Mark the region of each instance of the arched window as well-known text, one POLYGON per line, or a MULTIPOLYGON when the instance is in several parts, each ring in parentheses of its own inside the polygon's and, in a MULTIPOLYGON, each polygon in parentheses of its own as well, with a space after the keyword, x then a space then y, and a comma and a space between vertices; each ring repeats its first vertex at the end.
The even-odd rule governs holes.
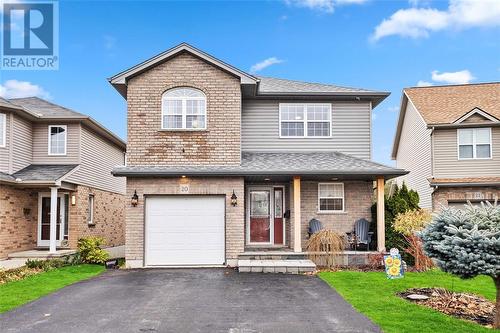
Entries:
POLYGON ((162 97, 162 129, 182 129, 197 130, 206 129, 206 97, 204 93, 197 89, 185 87, 171 89, 165 92, 162 97))

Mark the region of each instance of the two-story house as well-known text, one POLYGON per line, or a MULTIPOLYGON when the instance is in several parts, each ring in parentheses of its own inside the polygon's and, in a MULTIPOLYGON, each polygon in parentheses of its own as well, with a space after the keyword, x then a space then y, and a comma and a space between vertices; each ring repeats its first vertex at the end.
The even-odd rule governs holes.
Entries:
POLYGON ((239 255, 253 251, 276 250, 301 253, 307 237, 309 220, 316 218, 327 228, 343 233, 352 231, 355 221, 362 218, 371 220, 371 207, 375 181, 377 185, 378 219, 378 248, 384 249, 383 187, 386 179, 404 174, 403 170, 394 169, 371 161, 371 112, 389 93, 321 84, 253 76, 187 44, 183 43, 110 78, 110 83, 126 98, 128 106, 128 129, 127 164, 113 170, 114 176, 127 176, 127 195, 131 200, 126 209, 126 259, 128 267, 200 265, 237 265, 239 255))
POLYGON ((397 167, 411 171, 408 175, 398 178, 400 182, 404 181, 409 187, 418 191, 420 198, 420 206, 435 211, 448 206, 463 208, 467 201, 476 204, 482 201, 494 201, 500 196, 500 83, 491 83, 408 88, 403 90, 400 113, 391 157, 396 160, 397 167))
POLYGON ((90 117, 38 98, 7 99, 0 99, 0 258, 5 258, 15 252, 34 249, 45 249, 39 253, 53 255, 60 249, 75 249, 79 238, 85 236, 103 236, 111 246, 124 244, 125 180, 111 176, 112 167, 123 164, 126 145, 122 140, 90 117))

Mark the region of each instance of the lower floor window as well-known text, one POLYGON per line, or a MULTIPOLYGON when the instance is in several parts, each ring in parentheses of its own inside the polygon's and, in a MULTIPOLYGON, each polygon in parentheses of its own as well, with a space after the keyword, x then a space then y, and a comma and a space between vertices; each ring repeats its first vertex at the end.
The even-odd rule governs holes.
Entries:
POLYGON ((318 204, 320 212, 339 212, 344 211, 344 183, 318 183, 318 204))
POLYGON ((88 217, 87 221, 89 225, 90 225, 94 224, 94 195, 89 195, 88 200, 88 206, 89 204, 88 211, 88 217))

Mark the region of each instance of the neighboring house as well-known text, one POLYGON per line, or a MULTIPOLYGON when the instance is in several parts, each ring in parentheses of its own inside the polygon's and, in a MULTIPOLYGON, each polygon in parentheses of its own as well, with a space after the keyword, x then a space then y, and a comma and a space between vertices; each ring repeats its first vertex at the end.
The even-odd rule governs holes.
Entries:
MULTIPOLYGON (((110 83, 127 99, 128 107, 127 165, 113 169, 114 175, 127 177, 127 197, 132 198, 126 209, 126 258, 128 267, 192 265, 238 265, 238 256, 245 252, 258 250, 303 251, 307 237, 309 220, 316 218, 326 227, 343 234, 352 230, 356 220, 363 218, 370 220, 374 189, 374 180, 378 182, 378 204, 383 205, 383 185, 385 179, 402 175, 404 171, 385 166, 371 161, 371 112, 389 93, 329 85, 252 76, 187 44, 183 43, 110 78, 110 83)), ((384 249, 383 209, 379 209, 379 243, 379 249, 384 249)))
POLYGON ((122 140, 91 118, 39 98, 34 97, 6 100, 0 98, 0 259, 7 257, 9 253, 31 249, 48 248, 53 252, 58 248, 76 249, 78 237, 94 235, 104 237, 110 245, 120 245, 124 243, 125 180, 111 176, 113 166, 123 164, 126 145, 122 140))
POLYGON ((408 175, 398 178, 399 183, 404 181, 409 187, 418 191, 421 207, 437 211, 443 206, 463 207, 466 202, 478 203, 485 200, 494 201, 500 196, 500 83, 475 84, 408 88, 403 90, 399 119, 391 158, 396 159, 397 167, 411 171, 408 175))

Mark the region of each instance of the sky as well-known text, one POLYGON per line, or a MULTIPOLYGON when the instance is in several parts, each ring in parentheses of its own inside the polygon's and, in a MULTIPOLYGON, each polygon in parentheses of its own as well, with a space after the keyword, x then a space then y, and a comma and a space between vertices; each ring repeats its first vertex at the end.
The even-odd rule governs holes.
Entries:
POLYGON ((151 1, 63 1, 59 1, 59 69, 52 71, 0 71, 0 97, 10 98, 36 95, 93 117, 126 140, 126 100, 107 82, 107 78, 182 42, 186 42, 238 68, 258 75, 363 88, 391 92, 390 96, 373 110, 373 160, 394 166, 390 158, 402 89, 409 86, 455 84, 500 81, 500 0, 400 1, 353 0, 220 1, 151 1))

